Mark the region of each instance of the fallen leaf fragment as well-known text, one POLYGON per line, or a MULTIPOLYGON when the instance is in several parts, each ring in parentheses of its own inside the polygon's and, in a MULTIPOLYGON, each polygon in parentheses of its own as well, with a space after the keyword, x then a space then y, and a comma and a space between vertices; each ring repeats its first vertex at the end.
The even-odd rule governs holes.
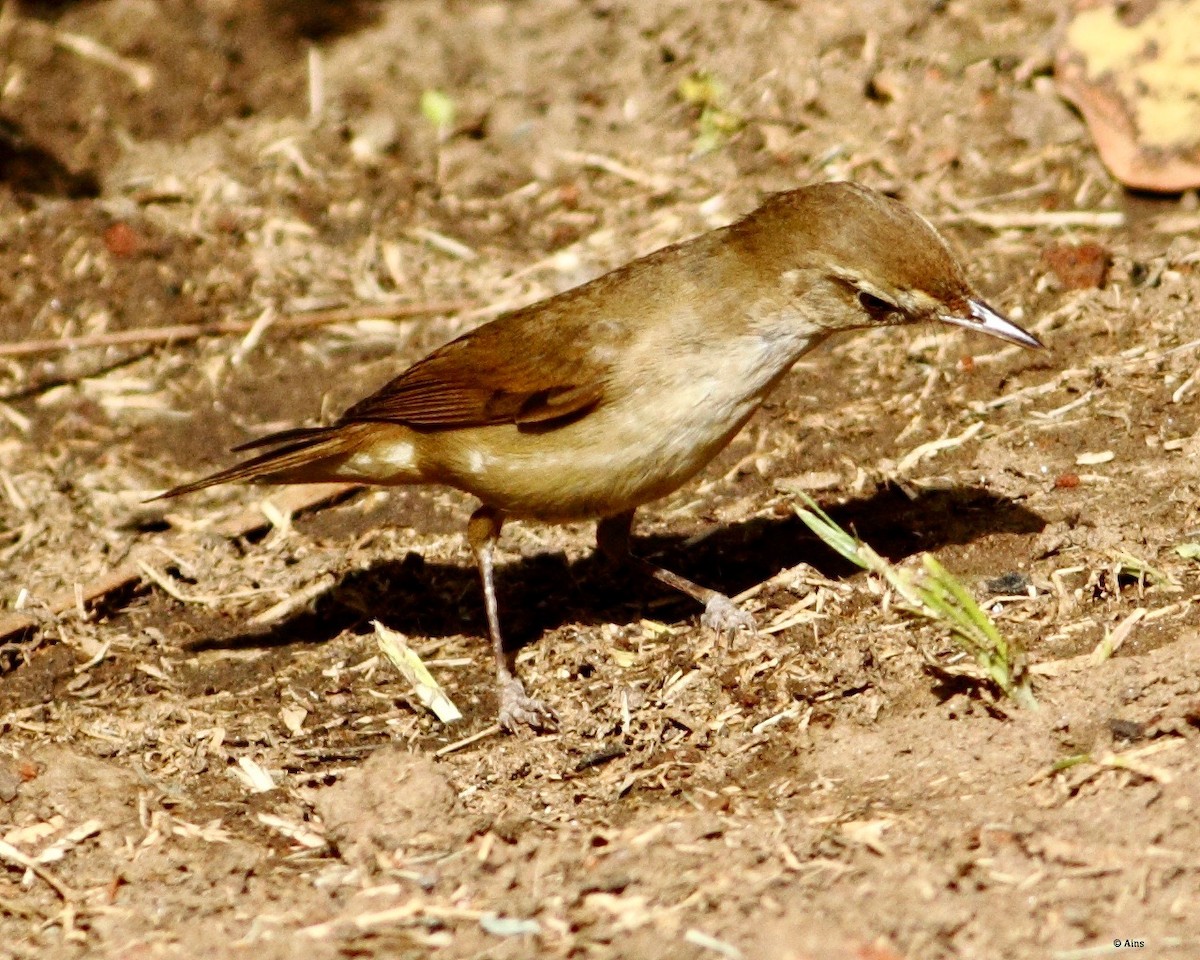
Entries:
POLYGON ((1144 0, 1138 3, 1096 3, 1079 10, 1070 23, 1056 58, 1056 80, 1060 93, 1081 110, 1104 164, 1118 180, 1131 188, 1162 192, 1179 192, 1200 186, 1200 0, 1144 0))

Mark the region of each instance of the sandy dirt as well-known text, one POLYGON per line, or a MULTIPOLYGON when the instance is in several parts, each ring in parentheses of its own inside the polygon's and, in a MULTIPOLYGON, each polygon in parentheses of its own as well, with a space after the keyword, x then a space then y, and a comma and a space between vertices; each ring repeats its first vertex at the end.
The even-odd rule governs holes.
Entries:
POLYGON ((0 623, 29 616, 0 646, 0 958, 530 957, 922 960, 928 958, 1200 957, 1200 654, 1199 563, 1175 548, 1199 540, 1200 222, 1195 198, 1127 195, 1099 165, 1082 122, 1055 92, 1051 66, 1065 5, 1001 0, 803 2, 289 2, 285 0, 29 0, 0 6, 0 342, 85 337, 76 349, 0 356, 0 623), (994 305, 1043 336, 1050 350, 1030 353, 948 329, 881 331, 831 344, 804 359, 771 402, 700 479, 639 515, 640 549, 692 578, 747 599, 761 632, 724 641, 701 629, 695 606, 594 559, 590 526, 507 528, 498 572, 502 611, 529 683, 563 718, 557 735, 498 736, 479 588, 461 533, 472 504, 449 490, 359 491, 288 516, 259 504, 279 491, 232 488, 147 506, 148 494, 231 461, 226 449, 270 430, 320 422, 470 326, 749 211, 767 191, 845 177, 894 193, 941 225, 994 305), (906 616, 879 583, 831 554, 795 516, 796 490, 809 490, 838 520, 904 567, 928 550, 965 582, 1028 656, 1040 710, 1017 710, 976 679, 944 630, 906 616), (404 633, 465 715, 451 726, 435 720, 377 649, 372 620, 404 633), (237 323, 240 333, 105 345, 120 331, 237 323), (420 109, 426 90, 448 94, 455 116, 439 130, 420 109), (341 307, 351 312, 302 328, 296 320, 341 307), (397 304, 434 305, 425 316, 396 317, 397 304), (122 569, 121 589, 91 589, 122 569))

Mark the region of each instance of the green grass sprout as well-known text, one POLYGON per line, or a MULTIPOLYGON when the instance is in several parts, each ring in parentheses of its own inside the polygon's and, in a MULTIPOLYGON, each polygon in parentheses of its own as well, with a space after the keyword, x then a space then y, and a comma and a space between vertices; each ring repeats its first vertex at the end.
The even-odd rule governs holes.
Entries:
POLYGON ((1173 589, 1180 589, 1181 585, 1165 572, 1136 556, 1126 552, 1119 552, 1114 555, 1116 563, 1116 575, 1121 576, 1127 576, 1137 580, 1141 583, 1161 586, 1173 589))
POLYGON ((990 680, 1019 706, 1032 709, 1037 707, 1028 676, 1021 668, 1023 657, 1016 644, 1005 639, 989 616, 983 611, 967 589, 930 554, 922 555, 924 575, 920 577, 887 561, 868 545, 843 529, 804 492, 796 491, 804 505, 793 508, 801 521, 823 542, 846 560, 884 579, 900 597, 909 613, 923 617, 944 627, 963 650, 971 655, 990 680))
POLYGON ((728 107, 728 90, 724 83, 711 73, 699 72, 682 79, 677 89, 678 95, 684 102, 699 108, 700 112, 697 122, 698 131, 694 146, 696 156, 708 153, 722 146, 735 134, 745 126, 745 119, 728 107))

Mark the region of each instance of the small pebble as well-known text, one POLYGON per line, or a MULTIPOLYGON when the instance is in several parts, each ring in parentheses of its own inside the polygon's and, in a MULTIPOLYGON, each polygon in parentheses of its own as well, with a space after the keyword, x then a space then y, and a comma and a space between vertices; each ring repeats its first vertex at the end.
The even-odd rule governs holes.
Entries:
POLYGON ((995 578, 985 581, 985 585, 990 593, 998 595, 1014 595, 1026 593, 1032 584, 1030 577, 1023 573, 1014 571, 1002 574, 995 578))

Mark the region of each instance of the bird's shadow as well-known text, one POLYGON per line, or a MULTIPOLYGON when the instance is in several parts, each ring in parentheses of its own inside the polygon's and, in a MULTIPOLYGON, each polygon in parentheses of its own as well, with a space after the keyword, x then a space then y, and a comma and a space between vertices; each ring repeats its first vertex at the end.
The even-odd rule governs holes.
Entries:
MULTIPOLYGON (((475 569, 465 556, 462 564, 428 562, 415 553, 346 575, 313 605, 263 629, 202 638, 187 645, 192 650, 255 648, 327 641, 347 629, 364 628, 373 619, 410 635, 435 638, 466 633, 486 634, 481 594, 475 569)), ((542 633, 566 624, 630 623, 646 615, 649 607, 656 618, 670 622, 685 620, 699 613, 695 603, 660 585, 633 575, 595 553, 571 562, 561 554, 540 554, 498 566, 496 583, 507 644, 515 649, 536 640, 542 633)), ((832 517, 892 560, 949 545, 964 545, 991 533, 1027 534, 1042 531, 1046 521, 1020 504, 972 486, 920 492, 914 498, 891 486, 828 510, 832 517)), ((844 578, 857 570, 822 544, 792 513, 779 517, 760 517, 725 525, 689 546, 684 535, 653 536, 634 539, 635 552, 698 582, 733 595, 803 561, 830 578, 844 578)))

